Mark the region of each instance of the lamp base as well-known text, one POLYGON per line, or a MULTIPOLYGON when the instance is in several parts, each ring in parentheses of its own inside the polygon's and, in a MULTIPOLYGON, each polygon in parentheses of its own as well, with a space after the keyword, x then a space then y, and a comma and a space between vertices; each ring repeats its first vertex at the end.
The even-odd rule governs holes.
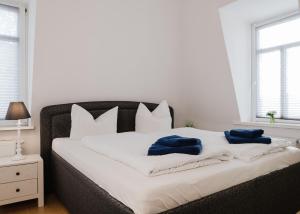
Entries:
POLYGON ((13 157, 12 158, 13 161, 18 161, 26 159, 24 158, 26 157, 20 154, 19 154, 17 155, 16 155, 13 157))

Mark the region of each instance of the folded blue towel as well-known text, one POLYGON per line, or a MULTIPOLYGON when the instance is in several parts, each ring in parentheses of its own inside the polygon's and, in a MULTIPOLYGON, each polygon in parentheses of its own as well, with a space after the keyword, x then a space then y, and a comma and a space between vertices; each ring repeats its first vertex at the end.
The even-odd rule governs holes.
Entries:
POLYGON ((148 152, 148 156, 154 156, 170 154, 176 153, 194 155, 198 155, 200 154, 202 150, 202 144, 190 146, 176 147, 170 147, 166 146, 158 145, 153 144, 149 149, 148 152))
POLYGON ((244 138, 230 135, 230 133, 229 131, 225 131, 224 133, 226 138, 230 144, 241 144, 252 143, 267 144, 271 144, 271 142, 272 142, 270 137, 264 137, 250 138, 244 138))
POLYGON ((192 138, 188 138, 175 135, 171 135, 173 136, 169 136, 158 139, 149 149, 148 152, 148 156, 164 155, 168 154, 177 153, 193 155, 198 155, 201 153, 202 149, 202 144, 200 139, 192 138))
POLYGON ((171 135, 173 136, 169 136, 158 139, 155 143, 157 145, 159 145, 171 147, 175 147, 190 146, 199 145, 199 141, 202 142, 199 139, 193 138, 182 137, 177 135, 171 135))
POLYGON ((247 138, 255 138, 260 137, 264 134, 264 130, 260 129, 234 129, 230 131, 230 135, 238 137, 247 138))

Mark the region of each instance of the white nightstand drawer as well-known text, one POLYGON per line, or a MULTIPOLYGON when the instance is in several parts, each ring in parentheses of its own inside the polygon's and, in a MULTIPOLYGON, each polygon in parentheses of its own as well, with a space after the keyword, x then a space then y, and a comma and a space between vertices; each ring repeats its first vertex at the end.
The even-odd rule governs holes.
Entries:
POLYGON ((43 161, 40 155, 32 154, 34 155, 25 155, 23 159, 19 161, 15 161, 10 157, 0 158, 0 206, 18 202, 33 199, 38 199, 38 206, 43 208, 44 204, 44 196, 43 165, 43 161))
POLYGON ((28 164, 15 166, 1 167, 0 170, 0 184, 7 183, 24 180, 37 178, 37 163, 33 163, 35 164, 28 164))
POLYGON ((33 180, 29 180, 17 182, 2 184, 0 184, 0 201, 2 200, 6 200, 10 199, 24 196, 37 194, 37 179, 31 179, 33 180))

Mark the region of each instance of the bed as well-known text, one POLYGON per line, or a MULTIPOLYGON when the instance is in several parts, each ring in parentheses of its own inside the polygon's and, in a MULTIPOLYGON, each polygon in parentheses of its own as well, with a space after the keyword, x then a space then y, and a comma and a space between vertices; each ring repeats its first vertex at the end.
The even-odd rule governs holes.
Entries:
MULTIPOLYGON (((86 170, 83 164, 86 159, 82 155, 75 158, 73 154, 78 154, 74 148, 68 147, 69 144, 65 142, 70 133, 71 121, 70 115, 72 104, 62 104, 43 108, 41 112, 41 153, 44 160, 45 168, 45 188, 47 193, 54 192, 71 213, 77 214, 92 213, 134 213, 132 209, 127 206, 128 202, 123 203, 120 199, 121 198, 115 190, 127 187, 128 193, 130 196, 130 183, 119 184, 119 183, 107 185, 103 180, 100 184, 102 177, 109 178, 109 172, 102 176, 100 175, 108 170, 103 170, 97 173, 100 177, 96 178, 93 173, 97 168, 86 170)), ((235 163, 242 173, 254 176, 248 181, 236 181, 237 185, 234 183, 228 184, 229 187, 210 194, 201 192, 204 196, 187 202, 163 211, 162 213, 256 213, 296 213, 300 208, 300 184, 299 180, 300 172, 300 163, 294 162, 289 166, 279 170, 274 170, 276 166, 284 162, 283 156, 275 155, 273 159, 269 160, 270 171, 261 172, 260 176, 255 176, 256 171, 250 172, 251 166, 249 169, 237 162, 235 163)), ((134 131, 135 114, 139 103, 135 102, 89 102, 87 103, 77 103, 89 111, 96 117, 112 107, 119 106, 118 125, 118 132, 134 131)), ((158 105, 156 104, 146 103, 147 107, 152 110, 158 105)), ((215 166, 215 170, 219 170, 223 166, 215 166)), ((170 107, 172 118, 174 118, 174 112, 170 107)), ((105 159, 96 160, 105 164, 105 159)), ((214 186, 219 182, 211 180, 214 186)), ((92 157, 93 155, 87 152, 87 156, 92 157)), ((184 189, 184 187, 178 185, 178 188, 184 189)), ((203 192, 205 188, 200 188, 203 192)))

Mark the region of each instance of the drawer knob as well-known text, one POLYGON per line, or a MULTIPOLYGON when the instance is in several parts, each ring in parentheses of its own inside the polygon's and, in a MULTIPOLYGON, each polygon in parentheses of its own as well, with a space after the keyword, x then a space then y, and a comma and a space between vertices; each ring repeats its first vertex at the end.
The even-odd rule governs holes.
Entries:
POLYGON ((17 187, 16 192, 20 192, 20 189, 18 188, 17 187))
POLYGON ((19 176, 20 174, 20 172, 16 172, 16 176, 19 176))

